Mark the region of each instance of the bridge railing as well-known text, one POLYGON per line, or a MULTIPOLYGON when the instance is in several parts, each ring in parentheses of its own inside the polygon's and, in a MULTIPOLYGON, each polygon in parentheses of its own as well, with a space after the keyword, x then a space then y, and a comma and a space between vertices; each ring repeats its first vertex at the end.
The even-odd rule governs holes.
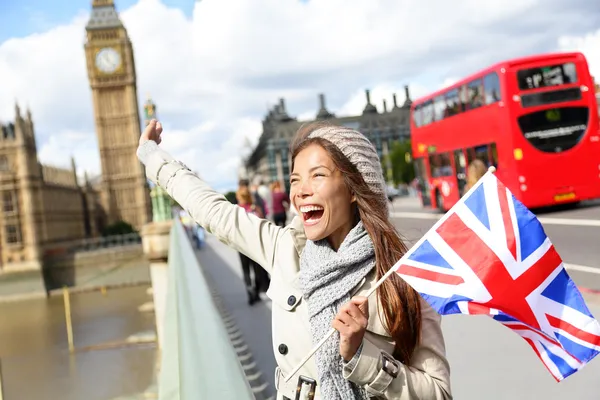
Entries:
POLYGON ((75 240, 67 241, 47 246, 44 253, 46 257, 61 256, 76 253, 99 250, 117 247, 141 244, 142 240, 140 234, 136 233, 128 233, 130 234, 115 235, 100 237, 79 239, 75 240))
POLYGON ((181 223, 176 218, 171 227, 167 266, 166 298, 162 328, 160 368, 158 383, 160 400, 189 399, 220 399, 224 400, 255 399, 228 335, 223 320, 214 303, 208 284, 190 241, 181 223))

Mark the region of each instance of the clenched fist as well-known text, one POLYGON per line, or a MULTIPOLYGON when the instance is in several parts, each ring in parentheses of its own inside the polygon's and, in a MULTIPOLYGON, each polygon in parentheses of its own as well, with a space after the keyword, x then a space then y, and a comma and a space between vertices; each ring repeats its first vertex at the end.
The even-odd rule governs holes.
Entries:
POLYGON ((163 130, 161 123, 154 119, 150 121, 150 122, 141 134, 139 142, 140 145, 149 140, 151 140, 159 144, 161 143, 161 134, 163 130))

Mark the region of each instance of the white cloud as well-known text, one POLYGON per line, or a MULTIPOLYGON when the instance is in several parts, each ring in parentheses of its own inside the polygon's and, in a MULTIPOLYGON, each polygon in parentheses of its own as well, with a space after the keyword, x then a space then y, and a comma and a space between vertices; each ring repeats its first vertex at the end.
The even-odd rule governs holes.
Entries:
MULTIPOLYGON (((430 0, 426 8, 418 0, 356 0, 350 3, 346 0, 204 0, 196 3, 192 18, 188 18, 178 9, 166 7, 158 0, 140 0, 137 4, 123 11, 121 17, 134 44, 140 106, 149 93, 157 104, 159 117, 165 125, 164 147, 197 171, 218 188, 226 189, 235 185, 240 157, 248 151, 245 142, 256 143, 262 129, 261 120, 268 108, 284 96, 289 113, 304 119, 314 117, 318 109, 318 93, 326 93, 328 110, 340 115, 360 113, 365 105, 365 89, 370 87, 372 101, 381 111, 383 98, 392 107, 392 94, 396 93, 400 104, 404 103, 404 85, 409 84, 412 99, 453 82, 460 77, 496 61, 517 56, 560 49, 579 49, 587 55, 592 69, 600 76, 600 31, 596 31, 600 9, 586 0, 573 0, 568 4, 560 0, 502 0, 449 2, 442 0, 430 0)), ((99 172, 99 161, 83 47, 87 15, 79 15, 66 25, 20 39, 12 39, 0 44, 0 120, 13 120, 15 98, 32 109, 41 161, 67 166, 71 155, 75 155, 80 170, 99 172)))
POLYGON ((579 51, 586 55, 590 69, 590 73, 595 77, 597 83, 600 83, 600 28, 594 32, 590 32, 589 34, 581 36, 566 36, 559 38, 559 49, 566 51, 579 51))

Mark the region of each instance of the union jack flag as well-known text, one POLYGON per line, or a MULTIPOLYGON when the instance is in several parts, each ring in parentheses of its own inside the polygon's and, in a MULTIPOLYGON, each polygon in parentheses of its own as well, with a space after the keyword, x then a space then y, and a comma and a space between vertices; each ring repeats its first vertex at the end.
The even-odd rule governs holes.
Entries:
POLYGON ((492 172, 488 172, 397 264, 396 272, 408 283, 441 315, 460 313, 488 315, 520 335, 531 347, 557 381, 561 381, 584 366, 600 352, 600 325, 587 308, 580 292, 568 275, 561 259, 536 217, 500 182, 492 172))

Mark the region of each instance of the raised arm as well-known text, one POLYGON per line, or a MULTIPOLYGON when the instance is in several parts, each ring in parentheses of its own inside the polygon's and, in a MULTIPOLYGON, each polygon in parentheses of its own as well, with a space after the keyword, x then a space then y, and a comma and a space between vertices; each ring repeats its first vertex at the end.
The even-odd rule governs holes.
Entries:
POLYGON ((275 250, 282 229, 268 221, 248 213, 242 208, 230 203, 224 196, 214 190, 196 174, 159 147, 161 128, 160 123, 153 121, 146 128, 140 139, 140 145, 137 152, 139 159, 146 167, 147 177, 160 186, 188 212, 196 222, 223 242, 254 260, 269 272, 272 270, 275 250))

